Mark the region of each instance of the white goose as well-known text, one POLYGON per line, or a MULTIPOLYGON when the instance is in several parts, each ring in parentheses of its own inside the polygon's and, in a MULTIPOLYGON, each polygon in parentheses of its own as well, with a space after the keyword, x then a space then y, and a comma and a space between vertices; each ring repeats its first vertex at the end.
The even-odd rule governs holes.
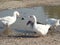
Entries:
POLYGON ((50 19, 46 19, 46 23, 52 25, 56 30, 56 27, 60 25, 59 21, 60 23, 60 20, 59 19, 49 18, 50 19))
MULTIPOLYGON (((34 30, 37 34, 42 35, 46 35, 47 34, 49 29, 51 25, 46 24, 46 25, 41 24, 37 24, 37 19, 36 19, 35 15, 29 16, 30 20, 30 21, 34 22, 33 23, 33 32, 34 30)), ((27 24, 28 24, 28 23, 27 22, 27 24)))
POLYGON ((14 23, 15 23, 17 16, 19 16, 19 12, 18 11, 14 11, 13 16, 8 16, 0 18, 0 20, 3 24, 4 26, 8 27, 14 23))

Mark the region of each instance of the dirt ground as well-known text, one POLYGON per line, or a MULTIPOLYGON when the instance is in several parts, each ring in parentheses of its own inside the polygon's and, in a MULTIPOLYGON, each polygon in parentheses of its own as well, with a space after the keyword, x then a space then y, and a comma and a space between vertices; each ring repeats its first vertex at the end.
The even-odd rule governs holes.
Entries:
POLYGON ((5 9, 10 9, 23 7, 31 7, 43 5, 46 6, 59 6, 60 4, 60 0, 17 0, 19 1, 13 0, 0 0, 0 10, 5 9))
POLYGON ((0 45, 60 45, 60 32, 58 31, 51 31, 53 32, 49 31, 48 34, 49 35, 43 36, 35 36, 34 35, 32 36, 27 35, 29 36, 26 35, 22 36, 7 36, 9 37, 5 36, 0 36, 0 45))

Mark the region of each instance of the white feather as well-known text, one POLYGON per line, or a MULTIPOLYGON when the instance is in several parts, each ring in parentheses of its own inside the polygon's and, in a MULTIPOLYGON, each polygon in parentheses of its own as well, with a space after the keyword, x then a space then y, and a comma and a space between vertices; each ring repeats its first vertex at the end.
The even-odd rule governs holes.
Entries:
POLYGON ((37 20, 35 16, 36 15, 31 15, 33 16, 29 16, 31 17, 29 18, 34 20, 30 20, 34 23, 33 30, 33 31, 37 32, 39 34, 46 35, 47 34, 49 29, 51 26, 52 25, 46 24, 47 25, 39 24, 35 23, 37 22, 37 20))
POLYGON ((8 16, 0 18, 0 20, 5 26, 7 23, 8 27, 14 23, 15 23, 16 19, 16 16, 20 15, 19 14, 19 12, 18 11, 14 11, 13 16, 8 16))

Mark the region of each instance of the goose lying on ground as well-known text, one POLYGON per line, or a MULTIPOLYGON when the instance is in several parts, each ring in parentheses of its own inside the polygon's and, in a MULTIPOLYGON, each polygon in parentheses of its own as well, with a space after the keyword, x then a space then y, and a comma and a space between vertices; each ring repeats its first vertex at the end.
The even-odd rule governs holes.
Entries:
POLYGON ((19 12, 18 11, 14 11, 13 16, 8 16, 0 18, 0 20, 3 24, 3 25, 7 27, 7 28, 14 23, 15 23, 15 22, 17 18, 18 16, 19 18, 19 12))
POLYGON ((51 26, 52 25, 47 24, 45 25, 41 24, 37 24, 37 20, 35 15, 31 15, 33 16, 29 16, 30 20, 33 24, 33 28, 32 26, 33 30, 34 31, 38 34, 41 35, 46 35, 47 34, 49 29, 51 26))
POLYGON ((52 28, 53 26, 56 30, 56 27, 60 25, 59 21, 60 23, 60 20, 59 19, 49 18, 50 19, 46 19, 46 23, 52 25, 52 28))

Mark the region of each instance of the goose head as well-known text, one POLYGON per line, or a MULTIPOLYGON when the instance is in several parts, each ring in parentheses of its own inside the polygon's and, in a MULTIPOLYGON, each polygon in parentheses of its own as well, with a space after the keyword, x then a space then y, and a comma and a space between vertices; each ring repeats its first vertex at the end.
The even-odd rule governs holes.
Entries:
MULTIPOLYGON (((28 16, 29 20, 26 24, 26 25, 30 25, 29 24, 33 27, 34 23, 35 23, 36 19, 35 15, 30 15, 32 16, 28 16)), ((36 22, 39 23, 41 22, 36 22)))
POLYGON ((36 16, 35 15, 31 15, 30 17, 29 15, 30 21, 32 21, 33 23, 37 22, 36 16))
POLYGON ((20 15, 18 11, 14 11, 13 15, 19 17, 20 17, 20 15))
MULTIPOLYGON (((18 11, 14 11, 14 13, 13 13, 15 17, 20 18, 20 15, 18 11)), ((22 17, 21 20, 24 20, 24 17, 22 17)))

